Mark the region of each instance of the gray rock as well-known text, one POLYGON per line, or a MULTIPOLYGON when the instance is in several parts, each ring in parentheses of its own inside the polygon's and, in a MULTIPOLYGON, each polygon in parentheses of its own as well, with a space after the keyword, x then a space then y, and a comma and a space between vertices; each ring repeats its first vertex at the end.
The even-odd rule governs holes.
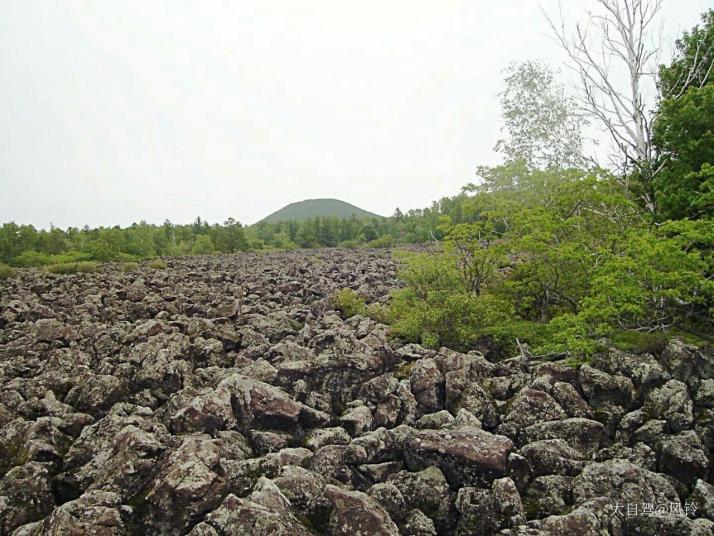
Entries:
POLYGON ((435 465, 440 468, 452 485, 459 486, 489 482, 505 475, 508 456, 514 446, 511 439, 472 428, 452 430, 421 430, 409 441, 403 454, 408 467, 416 469, 435 465))
POLYGON ((650 418, 666 420, 668 426, 671 431, 675 433, 691 428, 693 421, 693 405, 688 393, 687 387, 683 382, 676 380, 670 380, 665 385, 652 391, 646 398, 643 410, 650 418))
POLYGON ((561 439, 590 457, 601 445, 604 435, 604 428, 602 424, 596 421, 582 418, 571 418, 558 421, 550 421, 531 425, 523 430, 524 444, 544 439, 561 439))

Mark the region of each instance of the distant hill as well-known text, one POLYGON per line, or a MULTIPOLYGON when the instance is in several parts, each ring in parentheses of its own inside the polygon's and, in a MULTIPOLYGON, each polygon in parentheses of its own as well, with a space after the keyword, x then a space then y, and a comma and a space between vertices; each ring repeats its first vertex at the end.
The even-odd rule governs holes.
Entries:
POLYGON ((357 218, 381 218, 382 216, 366 211, 358 207, 343 201, 335 199, 311 199, 289 204, 268 216, 260 221, 270 223, 275 223, 283 221, 294 220, 301 221, 318 217, 325 217, 348 218, 354 214, 357 218))

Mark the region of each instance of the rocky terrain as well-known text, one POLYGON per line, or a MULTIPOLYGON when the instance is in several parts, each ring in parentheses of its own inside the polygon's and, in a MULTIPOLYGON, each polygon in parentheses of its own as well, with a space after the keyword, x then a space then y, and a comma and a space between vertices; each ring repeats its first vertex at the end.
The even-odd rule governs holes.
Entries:
POLYGON ((129 274, 109 265, 99 273, 61 276, 27 270, 0 285, 0 535, 70 535, 189 534, 193 536, 338 534, 343 535, 569 535, 624 534, 711 535, 713 531, 714 357, 674 339, 655 355, 605 351, 577 370, 563 361, 535 358, 526 352, 503 359, 487 352, 434 351, 389 340, 387 326, 362 317, 341 318, 329 300, 335 290, 350 286, 371 301, 384 301, 396 282, 396 266, 386 251, 333 250, 172 259, 166 271, 143 268, 129 274))

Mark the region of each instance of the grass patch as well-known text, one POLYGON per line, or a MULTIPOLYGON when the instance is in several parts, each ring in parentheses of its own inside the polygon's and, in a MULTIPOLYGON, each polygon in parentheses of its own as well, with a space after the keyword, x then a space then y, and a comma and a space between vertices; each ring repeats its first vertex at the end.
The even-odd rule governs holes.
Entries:
POLYGON ((366 315, 367 307, 364 299, 353 290, 349 288, 343 288, 334 293, 332 297, 332 303, 335 308, 342 313, 344 318, 349 318, 356 315, 366 315))
POLYGON ((0 263, 0 280, 9 279, 9 278, 14 276, 15 274, 15 270, 11 267, 3 263, 0 263))
POLYGON ((135 262, 125 262, 122 267, 123 272, 131 272, 135 271, 139 269, 139 264, 135 262))
POLYGON ((50 265, 46 267, 47 271, 57 274, 91 273, 94 273, 98 271, 98 265, 96 262, 88 261, 82 261, 78 262, 64 263, 50 265))
POLYGON ((167 268, 167 264, 162 260, 160 259, 155 259, 150 262, 149 261, 148 267, 152 269, 158 270, 162 270, 167 268))

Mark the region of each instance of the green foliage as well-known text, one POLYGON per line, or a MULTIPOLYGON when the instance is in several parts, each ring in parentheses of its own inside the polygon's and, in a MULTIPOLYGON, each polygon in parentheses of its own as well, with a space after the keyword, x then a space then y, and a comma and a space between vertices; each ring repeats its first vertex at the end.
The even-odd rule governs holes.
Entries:
POLYGON ((148 267, 151 269, 158 270, 162 270, 167 268, 167 265, 163 260, 159 259, 155 259, 150 262, 149 261, 148 267))
POLYGON ((21 267, 35 267, 53 264, 61 264, 78 262, 91 259, 89 254, 76 251, 69 251, 65 253, 57 254, 48 254, 35 251, 24 251, 13 260, 13 265, 21 267))
POLYGON ((2 263, 0 263, 0 280, 9 279, 9 278, 14 276, 15 274, 15 270, 11 267, 6 264, 2 263))
POLYGON ((81 261, 79 262, 73 262, 49 265, 46 267, 47 271, 57 274, 93 273, 98 271, 98 265, 96 262, 88 261, 81 261))
POLYGON ((475 295, 466 289, 454 255, 446 253, 436 255, 420 254, 405 257, 405 264, 399 274, 406 284, 405 288, 397 290, 392 293, 389 315, 393 321, 391 329, 394 334, 407 340, 421 343, 428 347, 448 346, 454 348, 467 348, 478 336, 478 331, 483 327, 506 321, 513 312, 509 304, 496 296, 485 292, 475 295))
POLYGON ((191 249, 191 253, 195 255, 216 253, 215 247, 209 235, 198 235, 195 240, 193 245, 191 249))
POLYGON ((655 141, 659 149, 662 168, 655 178, 654 183, 660 219, 701 218, 714 212, 714 82, 701 88, 689 88, 682 97, 675 99, 665 99, 661 104, 655 125, 655 141))
POLYGON ((714 69, 707 69, 714 61, 714 10, 710 10, 702 15, 702 26, 696 26, 676 42, 675 57, 671 64, 660 68, 660 81, 661 101, 655 117, 653 132, 653 142, 658 155, 657 166, 659 170, 654 179, 653 184, 656 197, 659 220, 688 218, 693 219, 711 217, 714 211, 714 69))
POLYGON ((387 234, 374 239, 366 243, 366 247, 373 248, 388 248, 394 246, 395 242, 394 238, 391 235, 387 234))
POLYGON ((342 313, 343 317, 348 318, 357 315, 366 315, 367 307, 364 299, 352 289, 348 288, 343 288, 334 293, 332 300, 333 306, 342 313))
POLYGON ((125 262, 122 267, 122 270, 127 273, 135 271, 139 269, 139 264, 135 262, 125 262))
POLYGON ((478 331, 478 339, 487 338, 493 343, 501 354, 508 357, 515 355, 519 352, 518 343, 527 344, 534 352, 539 353, 551 340, 553 333, 552 327, 548 324, 516 318, 511 318, 508 321, 483 328, 478 331))

